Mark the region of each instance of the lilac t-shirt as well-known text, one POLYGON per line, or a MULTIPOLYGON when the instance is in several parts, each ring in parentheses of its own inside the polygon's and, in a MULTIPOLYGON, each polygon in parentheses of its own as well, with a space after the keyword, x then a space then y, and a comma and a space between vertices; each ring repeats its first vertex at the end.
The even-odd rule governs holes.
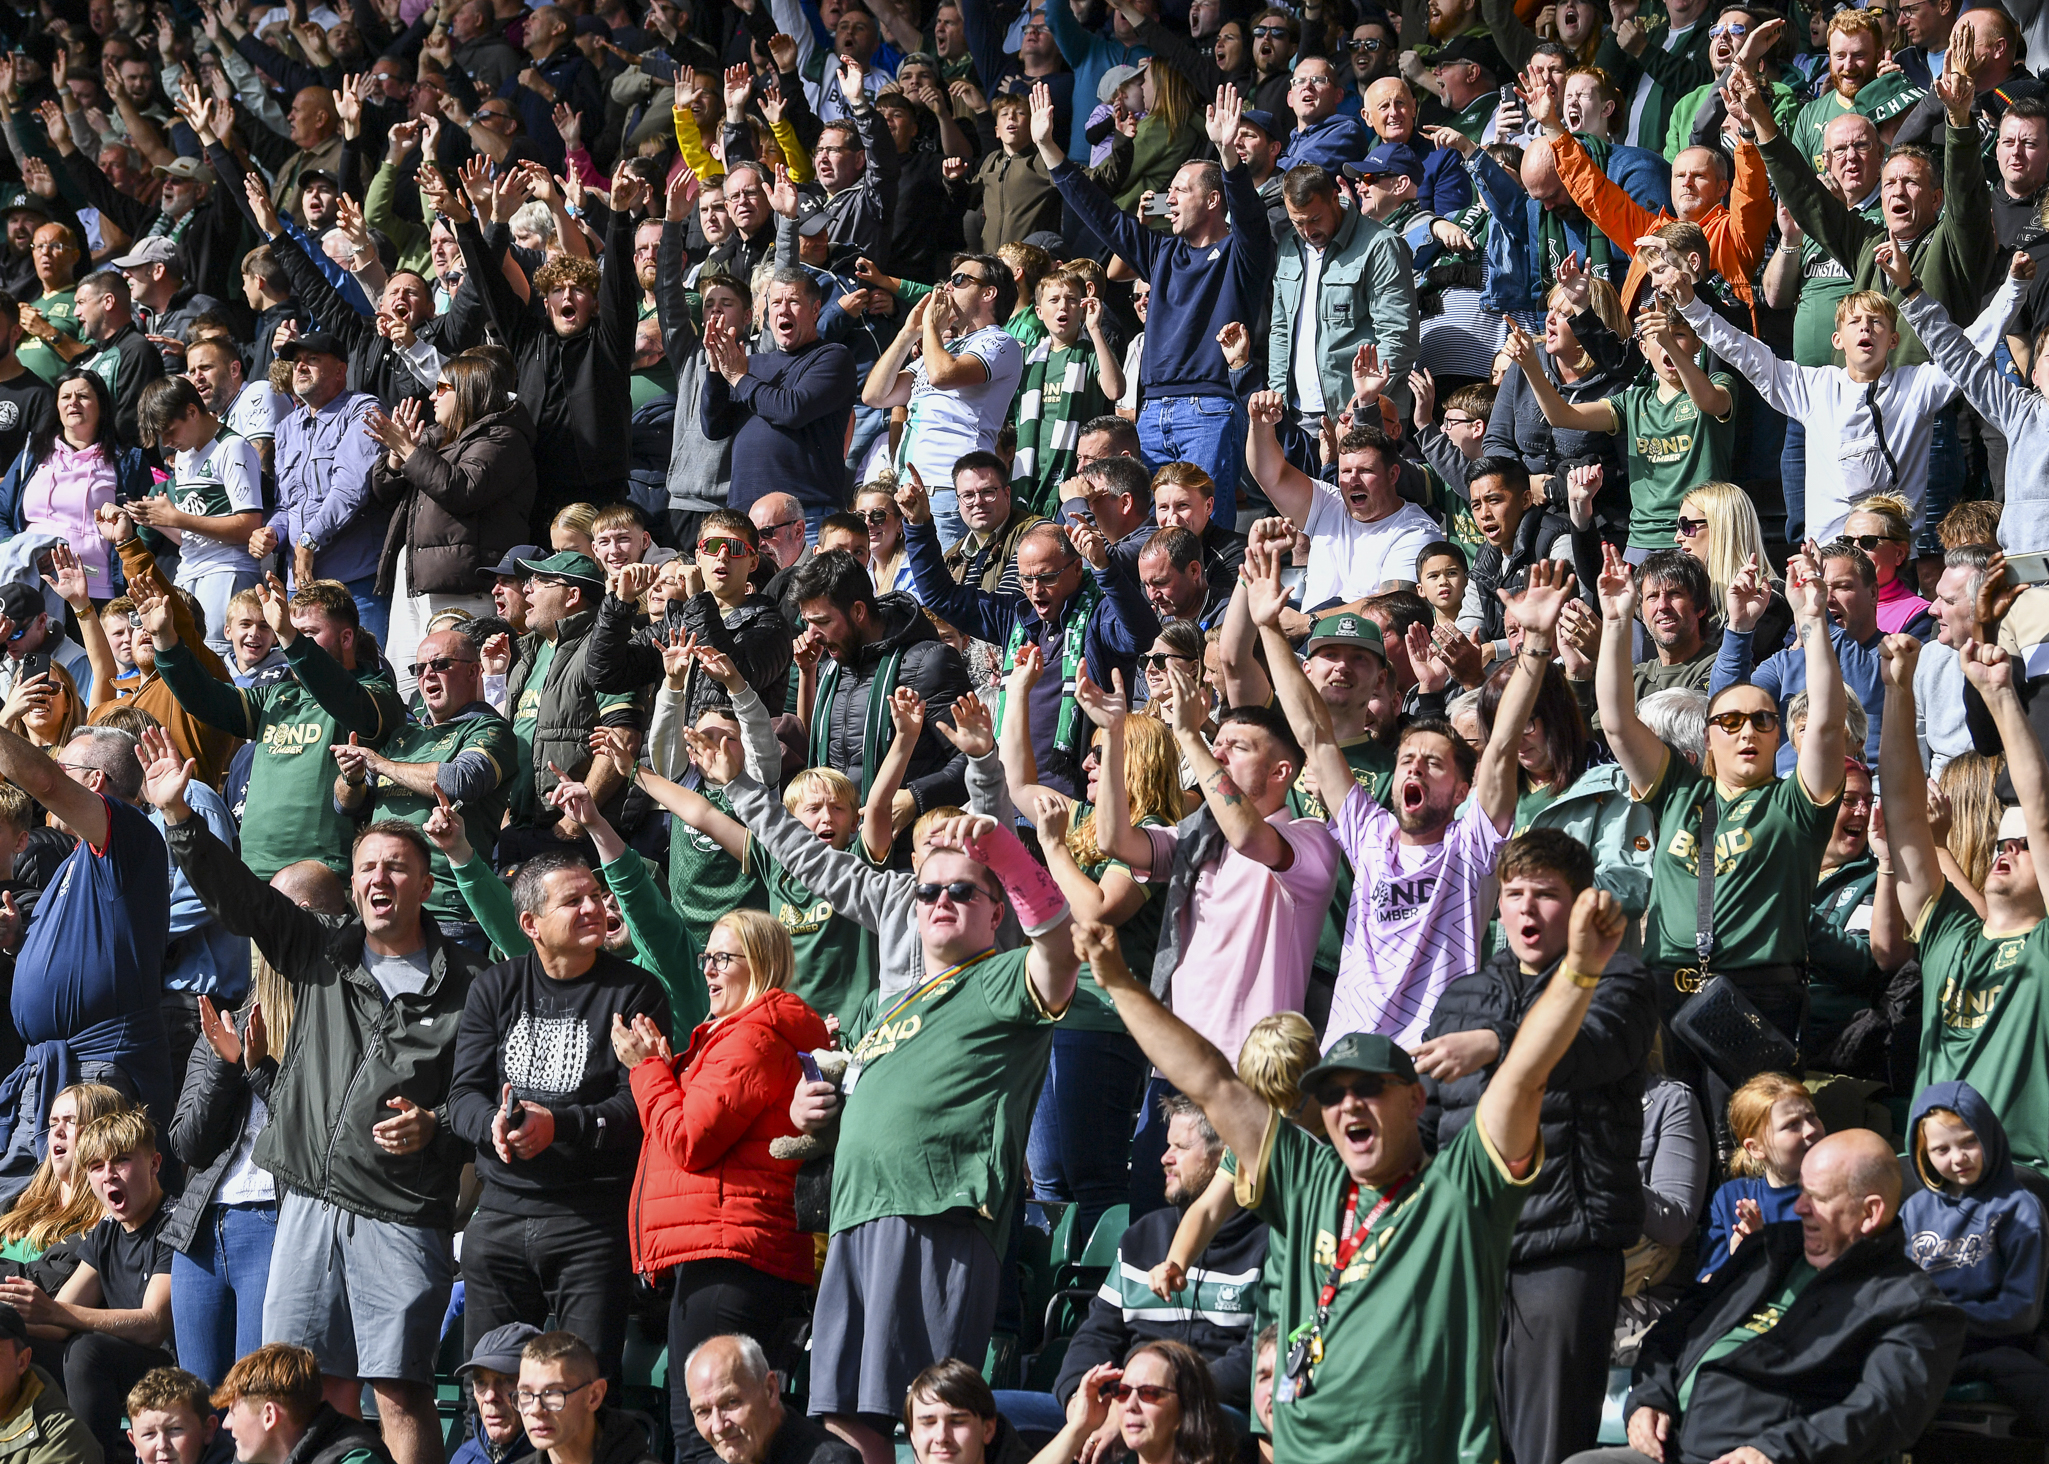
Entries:
MULTIPOLYGON (((1194 897, 1194 924, 1183 944, 1184 957, 1173 978, 1169 1002, 1173 1012, 1235 1063, 1248 1030, 1257 1020, 1282 1010, 1302 1010, 1310 968, 1338 873, 1338 850, 1322 820, 1293 817, 1283 808, 1267 818, 1294 850, 1288 870, 1274 871, 1232 848, 1198 875, 1194 897)), ((1149 881, 1164 892, 1179 835, 1174 828, 1147 828, 1154 852, 1149 881)))
POLYGON ((1329 827, 1357 874, 1353 898, 1347 913, 1340 962, 1324 1046, 1351 1032, 1379 1032, 1408 1047, 1420 1042, 1441 992, 1450 982, 1477 969, 1487 917, 1477 908, 1505 839, 1476 799, 1469 799, 1436 845, 1402 845, 1397 817, 1355 785, 1329 827))

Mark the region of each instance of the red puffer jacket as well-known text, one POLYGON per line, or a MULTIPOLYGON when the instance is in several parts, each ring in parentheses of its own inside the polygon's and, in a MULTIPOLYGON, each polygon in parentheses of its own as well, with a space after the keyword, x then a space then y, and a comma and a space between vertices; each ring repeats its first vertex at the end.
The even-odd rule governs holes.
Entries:
POLYGON ((830 1040, 823 1021, 800 997, 774 989, 725 1021, 699 1025, 688 1048, 671 1066, 651 1057, 633 1068, 630 1079, 644 1133, 632 1201, 633 1264, 637 1273, 650 1276, 688 1260, 734 1259, 766 1273, 807 1284, 815 1280, 814 1242, 796 1228, 793 1199, 797 1162, 771 1157, 770 1141, 798 1133, 788 1116, 790 1103, 801 1074, 798 1053, 826 1046, 830 1040))

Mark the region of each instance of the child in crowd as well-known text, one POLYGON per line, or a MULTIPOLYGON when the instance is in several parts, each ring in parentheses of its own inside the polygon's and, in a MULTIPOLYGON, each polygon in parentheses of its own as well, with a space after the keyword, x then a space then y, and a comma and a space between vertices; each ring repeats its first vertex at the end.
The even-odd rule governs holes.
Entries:
POLYGON ((1728 1165, 1733 1176, 1717 1190, 1711 1202, 1699 1281, 1707 1281, 1748 1237, 1766 1225, 1796 1219, 1794 1205, 1800 1194, 1800 1166, 1807 1152, 1826 1135, 1807 1089, 1797 1080, 1784 1074, 1766 1073, 1750 1079, 1731 1095, 1728 1108, 1728 1128, 1741 1146, 1728 1165))
POLYGON ((1966 1082, 1943 1082, 1924 1089, 1913 1106, 1909 1152, 1925 1188, 1905 1198, 1899 1213, 1909 1255, 1967 1317, 1965 1350, 1952 1377, 1957 1381, 1985 1380, 2040 1433, 2049 1433, 2049 1367, 2031 1349, 2042 1315, 2045 1282, 2044 1211, 2041 1201, 2018 1181, 2004 1127, 1985 1099, 1966 1082))
POLYGON ((224 1464, 233 1457, 233 1439, 221 1430, 212 1407, 208 1384, 194 1374, 177 1367, 159 1367, 148 1372, 129 1392, 126 1403, 129 1436, 139 1464, 224 1464))
POLYGON ((1496 386, 1480 381, 1457 389, 1444 401, 1441 424, 1437 419, 1437 387, 1431 371, 1423 369, 1410 372, 1415 440, 1422 453, 1435 496, 1446 510, 1446 524, 1471 552, 1480 537, 1454 501, 1464 501, 1469 467, 1484 455, 1484 439, 1496 396, 1496 386))
POLYGON ((1058 508, 1060 484, 1072 476, 1082 423, 1107 413, 1125 389, 1119 357, 1105 332, 1102 300, 1087 292, 1084 280, 1061 270, 1039 279, 1034 296, 1037 316, 1047 337, 1028 351, 1015 415, 1017 438, 1012 472, 1013 496, 1027 511, 1050 515, 1058 508))
MULTIPOLYGON (((1319 1060, 1316 1031, 1299 1012, 1284 1011, 1262 1018, 1249 1029, 1238 1058, 1237 1076, 1259 1097, 1320 1141, 1326 1137, 1319 1108, 1306 1100, 1299 1087, 1299 1075, 1319 1060)), ((1155 1294, 1167 1300, 1186 1286, 1186 1270, 1202 1255, 1223 1225, 1239 1210, 1235 1173, 1221 1168, 1203 1195, 1189 1208, 1177 1229, 1167 1258, 1152 1269, 1148 1283, 1155 1294)), ((1272 1237, 1262 1287, 1268 1296, 1286 1261, 1277 1259, 1272 1237)))
MULTIPOLYGON (((230 651, 230 669, 237 687, 268 683, 287 675, 288 663, 278 643, 277 635, 264 616, 262 592, 253 586, 236 593, 227 603, 225 632, 230 651)), ((109 617, 103 616, 103 626, 109 617)))
POLYGON ((1437 541, 1426 545, 1417 555, 1417 591, 1433 608, 1436 626, 1456 628, 1456 618, 1465 596, 1469 575, 1469 559, 1465 550, 1451 541, 1437 541))

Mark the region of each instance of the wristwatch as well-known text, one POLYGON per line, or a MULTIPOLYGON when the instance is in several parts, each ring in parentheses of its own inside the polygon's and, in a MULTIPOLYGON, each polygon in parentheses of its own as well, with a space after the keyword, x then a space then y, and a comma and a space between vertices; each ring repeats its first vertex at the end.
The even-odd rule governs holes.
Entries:
POLYGON ((314 538, 309 532, 302 532, 296 541, 297 547, 309 550, 316 549, 316 544, 314 538))

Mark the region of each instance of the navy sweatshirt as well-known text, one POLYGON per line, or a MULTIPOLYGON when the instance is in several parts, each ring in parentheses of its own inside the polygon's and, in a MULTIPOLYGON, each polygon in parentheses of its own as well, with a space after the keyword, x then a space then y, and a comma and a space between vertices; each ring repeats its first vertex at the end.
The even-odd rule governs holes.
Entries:
POLYGON ((1054 184, 1084 222, 1150 284, 1152 293, 1140 373, 1141 401, 1156 397, 1191 396, 1237 399, 1216 335, 1227 323, 1264 319, 1275 262, 1274 244, 1263 202, 1244 165, 1223 170, 1224 191, 1231 222, 1230 234, 1216 244, 1198 250, 1176 235, 1150 229, 1117 209, 1105 193, 1070 159, 1051 172, 1054 184))
POLYGON ((701 408, 702 431, 711 442, 732 438, 730 507, 744 514, 756 500, 774 491, 790 491, 807 507, 845 508, 849 475, 844 456, 847 426, 859 389, 852 356, 844 345, 815 341, 791 352, 771 350, 750 353, 746 375, 732 385, 717 371, 707 372, 701 408))
POLYGON ((1903 1201, 1900 1217, 1908 1255, 1968 1317, 1967 1338, 2025 1338, 2035 1331, 2041 1319, 2045 1285, 2044 1214, 2042 1203, 2018 1182, 2004 1128, 1986 1100, 1969 1084, 1954 1081, 1931 1085, 1916 1098, 1911 1117, 1910 1150, 1918 1174, 1928 1187, 1903 1201), (1976 1132, 1985 1156, 1979 1180, 1960 1196, 1944 1192, 1941 1177, 1928 1162, 1922 1126, 1931 1109, 1941 1107, 1956 1113, 1976 1132))

